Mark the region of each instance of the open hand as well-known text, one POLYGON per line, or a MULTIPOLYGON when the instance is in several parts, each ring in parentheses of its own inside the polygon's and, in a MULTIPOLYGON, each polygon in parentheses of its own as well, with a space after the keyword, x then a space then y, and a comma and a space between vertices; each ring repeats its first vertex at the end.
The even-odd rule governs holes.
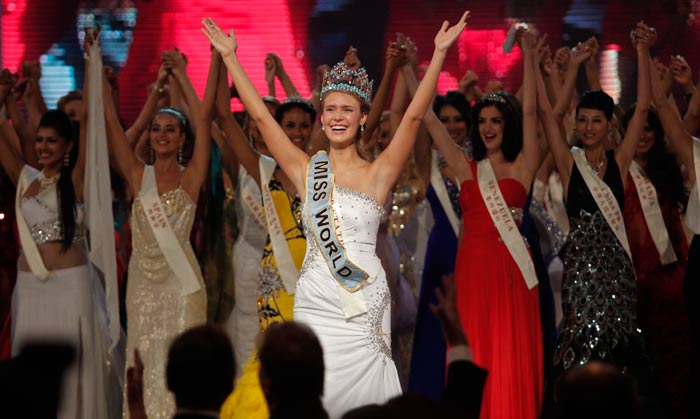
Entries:
POLYGON ((204 18, 202 21, 202 26, 201 30, 207 37, 214 48, 225 58, 236 52, 238 46, 233 29, 230 30, 228 36, 223 32, 211 18, 204 18))
POLYGON ((446 51, 451 47, 461 34, 466 27, 470 16, 470 12, 466 11, 455 25, 449 28, 449 21, 445 20, 443 23, 441 28, 436 35, 434 41, 436 50, 446 51))

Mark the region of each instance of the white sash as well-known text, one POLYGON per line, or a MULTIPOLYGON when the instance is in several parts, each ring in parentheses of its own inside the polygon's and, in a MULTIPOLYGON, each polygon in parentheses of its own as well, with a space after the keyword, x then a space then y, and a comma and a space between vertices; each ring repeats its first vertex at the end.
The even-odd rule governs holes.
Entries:
POLYGON ((89 97, 87 113, 87 145, 85 175, 83 181, 86 207, 87 225, 90 231, 90 248, 89 257, 91 262, 103 275, 109 333, 111 341, 109 349, 114 349, 119 341, 121 331, 119 315, 119 305, 117 263, 114 235, 114 220, 112 208, 113 201, 112 196, 107 139, 103 98, 103 69, 100 43, 95 42, 90 46, 89 59, 86 63, 89 69, 88 88, 89 97))
POLYGON ((286 291, 290 295, 295 293, 296 283, 299 277, 299 273, 297 269, 288 247, 284 231, 282 228, 269 187, 269 183, 273 175, 277 165, 274 159, 261 155, 259 162, 261 190, 262 194, 264 213, 266 217, 267 227, 273 252, 279 273, 286 291))
POLYGON ((693 137, 693 157, 695 173, 695 183, 690 194, 686 211, 685 222, 688 228, 695 234, 700 234, 700 139, 693 137))
POLYGON ((265 216, 262 201, 261 192, 259 187, 252 176, 250 176, 242 165, 241 165, 239 169, 240 189, 241 197, 244 203, 248 208, 253 219, 258 226, 262 228, 266 228, 265 216))
POLYGON ((432 185, 438 199, 448 219, 456 237, 460 238, 460 220, 453 208, 442 176, 439 169, 438 162, 438 152, 432 149, 431 170, 431 175, 430 184, 432 185))
POLYGON ((596 203, 618 240, 622 245, 631 260, 632 256, 627 236, 622 213, 618 203, 612 191, 604 181, 598 177, 588 163, 585 156, 584 150, 574 146, 571 151, 573 156, 574 161, 596 203))
POLYGON ((558 172, 555 171, 550 174, 548 181, 547 193, 545 195, 545 208, 555 222, 560 228, 564 235, 567 236, 570 230, 569 220, 564 200, 563 186, 561 182, 561 178, 558 172))
POLYGON ((668 232, 665 225, 656 191, 652 183, 644 174, 640 166, 636 161, 632 161, 629 172, 634 182, 642 207, 644 217, 654 243, 659 254, 662 265, 666 265, 677 261, 676 254, 670 241, 668 232))
POLYGON ((171 270, 180 282, 181 288, 180 292, 183 296, 197 292, 201 288, 196 275, 166 216, 159 196, 153 167, 145 164, 144 168, 141 188, 139 195, 145 213, 158 244, 171 270))
POLYGON ((33 275, 44 281, 47 279, 50 273, 45 266, 42 259, 37 246, 32 237, 27 223, 21 211, 21 201, 24 194, 29 185, 39 176, 40 172, 29 165, 24 165, 21 171, 18 182, 16 193, 15 212, 20 241, 22 249, 28 264, 33 275))
POLYGON ((485 158, 477 164, 477 173, 479 188, 483 199, 490 215, 503 241, 518 267, 528 288, 531 289, 538 285, 538 281, 533 262, 531 258, 524 240, 520 233, 519 229, 501 192, 492 166, 488 158, 485 158))

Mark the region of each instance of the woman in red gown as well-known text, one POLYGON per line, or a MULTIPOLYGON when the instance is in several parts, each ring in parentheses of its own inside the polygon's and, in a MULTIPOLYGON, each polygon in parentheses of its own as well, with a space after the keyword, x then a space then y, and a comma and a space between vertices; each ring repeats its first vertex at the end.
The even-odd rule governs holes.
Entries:
MULTIPOLYGON (((680 168, 673 155, 666 150, 663 127, 656 112, 652 109, 648 114, 642 138, 635 154, 635 160, 642 170, 642 175, 650 180, 656 192, 663 221, 677 261, 663 264, 645 217, 639 195, 632 176, 628 175, 625 191, 624 220, 637 278, 637 306, 638 322, 669 412, 669 417, 679 418, 688 417, 690 374, 688 367, 690 363, 690 329, 684 294, 684 278, 688 257, 688 246, 681 218, 681 210, 687 203, 680 168)), ((622 124, 626 127, 635 110, 632 106, 624 115, 622 124)))
MULTIPOLYGON (((524 277, 520 266, 505 243, 483 198, 479 182, 485 163, 490 163, 499 190, 512 218, 509 226, 515 228, 515 242, 521 238, 515 224, 519 224, 529 189, 547 150, 538 140, 537 125, 537 64, 534 35, 526 32, 523 37, 524 74, 522 112, 512 96, 501 93, 485 95, 473 108, 474 125, 471 134, 475 161, 469 161, 456 150, 444 128, 431 112, 424 119, 433 139, 461 184, 460 196, 464 228, 457 256, 455 274, 458 308, 462 324, 469 339, 474 362, 488 371, 481 411, 481 418, 506 418, 535 419, 540 415, 544 379, 539 299, 533 270, 524 277)), ((532 264, 527 248, 520 243, 526 261, 532 264)))

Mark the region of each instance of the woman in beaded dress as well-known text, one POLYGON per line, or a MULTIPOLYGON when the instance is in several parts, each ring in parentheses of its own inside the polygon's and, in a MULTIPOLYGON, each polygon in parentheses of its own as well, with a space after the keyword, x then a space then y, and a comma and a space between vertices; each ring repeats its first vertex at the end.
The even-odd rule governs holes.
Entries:
MULTIPOLYGON (((418 142, 415 151, 422 177, 429 186, 426 193, 426 197, 431 206, 434 222, 428 241, 421 284, 417 315, 409 385, 409 391, 420 393, 439 401, 445 384, 446 345, 438 319, 429 311, 429 304, 436 304, 435 289, 440 286, 440 281, 443 276, 454 271, 454 266, 457 254, 458 234, 454 228, 446 211, 452 211, 458 227, 461 214, 459 199, 459 186, 455 183, 454 174, 447 165, 439 151, 430 152, 428 141, 418 142), (446 209, 435 188, 432 184, 431 173, 435 163, 445 188, 441 188, 446 193, 449 205, 446 209), (438 154, 436 159, 434 153, 438 154)), ((471 158, 468 141, 470 106, 462 94, 457 92, 449 92, 444 96, 437 96, 432 110, 443 125, 452 140, 466 157, 471 158)))
MULTIPOLYGON (((126 297, 127 331, 127 365, 132 365, 135 350, 139 351, 145 367, 143 381, 145 410, 149 418, 171 418, 175 411, 174 397, 165 384, 165 369, 169 345, 173 338, 186 329, 206 322, 206 296, 201 271, 190 242, 190 237, 200 190, 206 178, 209 163, 211 119, 213 115, 215 89, 218 75, 211 64, 203 105, 199 101, 182 67, 175 67, 170 70, 186 94, 196 122, 196 131, 192 156, 186 167, 182 166, 182 149, 186 141, 192 138, 192 127, 183 113, 174 108, 161 108, 150 123, 149 138, 152 159, 149 165, 141 162, 129 146, 117 115, 109 84, 105 84, 104 105, 108 137, 116 164, 135 196, 131 216, 132 248, 126 297)), ((212 52, 212 63, 219 59, 218 53, 212 52)), ((125 404, 124 417, 128 417, 128 410, 125 404)))
POLYGON ((501 93, 486 94, 472 109, 473 124, 470 137, 473 149, 474 160, 469 160, 456 146, 434 113, 429 113, 425 120, 432 137, 461 186, 460 191, 463 230, 455 267, 455 282, 459 315, 466 334, 470 340, 474 362, 490 372, 484 390, 481 412, 481 418, 539 418, 544 377, 539 299, 536 274, 528 248, 518 229, 529 188, 546 152, 546 146, 537 136, 537 98, 541 93, 536 81, 537 60, 534 35, 526 31, 523 37, 524 72, 522 114, 512 97, 501 93))
MULTIPOLYGON (((255 310, 257 328, 252 335, 241 336, 245 342, 254 342, 259 333, 275 323, 291 320, 293 315, 294 292, 286 288, 290 285, 278 266, 274 250, 274 238, 268 231, 277 231, 287 248, 289 257, 297 273, 292 272, 292 281, 296 281, 303 261, 306 243, 301 220, 301 201, 292 182, 270 157, 264 142, 257 140, 253 146, 248 142, 243 133, 230 114, 228 96, 228 86, 220 81, 218 93, 225 99, 217 99, 217 110, 220 122, 227 136, 228 145, 232 148, 246 175, 240 182, 246 182, 250 191, 241 190, 243 204, 248 207, 250 223, 262 224, 266 234, 263 238, 261 253, 250 255, 261 262, 256 266, 254 294, 237 295, 237 303, 244 306, 242 313, 250 308, 255 310), (266 185, 260 185, 266 175, 263 169, 268 166, 266 185), (274 217, 269 219, 270 214, 267 210, 274 211, 274 217), (265 201, 273 208, 264 208, 265 201), (266 188, 270 197, 265 200, 266 188)), ((221 414, 222 418, 267 418, 269 413, 259 379, 259 362, 252 346, 245 359, 241 376, 238 380, 233 392, 224 403, 221 414)), ((300 150, 304 150, 311 137, 315 111, 310 102, 298 97, 290 97, 275 109, 274 117, 300 150)), ((226 80, 225 68, 220 66, 220 80, 226 80)), ((248 281, 244 278, 237 277, 236 281, 248 281)), ((265 112, 270 115, 270 109, 266 107, 265 112)))
MULTIPOLYGON (((330 417, 337 418, 350 409, 370 403, 382 403, 401 392, 396 369, 391 359, 389 337, 391 301, 385 276, 376 253, 376 238, 382 211, 382 205, 398 177, 411 150, 423 114, 428 108, 447 49, 452 45, 466 25, 467 12, 457 25, 448 29, 446 21, 435 39, 436 49, 425 77, 387 149, 371 164, 360 157, 356 146, 362 124, 366 121, 371 92, 371 85, 363 69, 354 72, 341 62, 325 76, 321 95, 323 112, 321 121, 330 145, 329 158, 324 151, 317 154, 311 159, 327 159, 325 164, 334 166, 325 173, 331 177, 330 183, 307 185, 317 175, 307 175, 307 170, 317 172, 318 166, 302 151, 297 149, 282 128, 269 116, 236 56, 237 44, 232 30, 227 38, 211 19, 204 19, 202 29, 222 55, 240 95, 252 117, 256 119, 266 144, 299 191, 306 191, 304 226, 306 231, 315 241, 309 240, 305 260, 296 289, 294 315, 296 320, 308 324, 318 336, 324 351, 325 377, 324 405, 330 417), (325 248, 346 254, 359 265, 353 265, 356 273, 359 266, 368 271, 354 288, 344 288, 330 268, 332 264, 318 243, 327 234, 339 237, 325 248), (333 232, 329 227, 319 230, 321 224, 315 224, 321 213, 311 216, 311 206, 322 197, 313 194, 318 188, 331 188, 325 195, 327 205, 332 206, 333 232)), ((289 396, 293 397, 295 389, 289 389, 289 396)))
POLYGON ((624 204, 624 184, 645 124, 650 102, 649 48, 653 32, 644 23, 638 23, 636 30, 635 46, 638 64, 637 105, 621 144, 617 149, 605 151, 613 127, 612 118, 614 104, 612 98, 600 90, 590 91, 583 95, 576 109, 576 133, 582 144, 582 149, 577 148, 570 150, 549 109, 543 111, 543 124, 565 192, 566 206, 571 229, 562 252, 564 265, 562 284, 562 302, 563 318, 553 361, 553 374, 548 383, 548 404, 551 391, 563 373, 573 367, 595 359, 611 362, 635 376, 643 391, 648 389, 650 382, 650 368, 644 347, 642 335, 637 324, 636 301, 636 280, 631 257, 625 249, 627 242, 622 215, 624 204))
MULTIPOLYGON (((85 130, 76 140, 77 128, 63 111, 49 111, 42 116, 35 137, 27 138, 22 134, 23 121, 15 119, 13 123, 24 143, 13 142, 11 138, 19 139, 4 117, 0 115, 0 163, 8 176, 17 187, 16 202, 17 226, 22 247, 17 266, 17 278, 12 297, 12 322, 11 353, 14 357, 21 353, 24 345, 33 341, 58 340, 70 344, 75 351, 75 360, 67 370, 62 383, 62 393, 56 414, 59 419, 92 418, 105 418, 109 416, 107 401, 107 362, 103 355, 107 350, 99 320, 104 314, 105 302, 98 289, 99 285, 91 275, 86 253, 83 196, 83 186, 87 140, 85 130)), ((4 103, 15 81, 6 69, 0 76, 0 103, 4 103)), ((83 106, 81 120, 86 127, 87 111, 83 106)))

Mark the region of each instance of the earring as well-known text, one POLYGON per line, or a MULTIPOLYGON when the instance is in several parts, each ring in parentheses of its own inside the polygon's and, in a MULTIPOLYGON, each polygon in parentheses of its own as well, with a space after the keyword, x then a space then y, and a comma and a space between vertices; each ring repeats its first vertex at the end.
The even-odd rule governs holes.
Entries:
POLYGON ((363 133, 365 130, 365 126, 363 123, 360 128, 361 133, 363 133))
POLYGON ((179 165, 183 165, 183 149, 181 146, 180 148, 177 155, 177 160, 179 165))
POLYGON ((64 154, 64 166, 66 167, 70 166, 70 156, 68 152, 64 154))
POLYGON ((154 164, 155 160, 155 154, 153 149, 151 147, 149 150, 149 164, 152 165, 154 164))

